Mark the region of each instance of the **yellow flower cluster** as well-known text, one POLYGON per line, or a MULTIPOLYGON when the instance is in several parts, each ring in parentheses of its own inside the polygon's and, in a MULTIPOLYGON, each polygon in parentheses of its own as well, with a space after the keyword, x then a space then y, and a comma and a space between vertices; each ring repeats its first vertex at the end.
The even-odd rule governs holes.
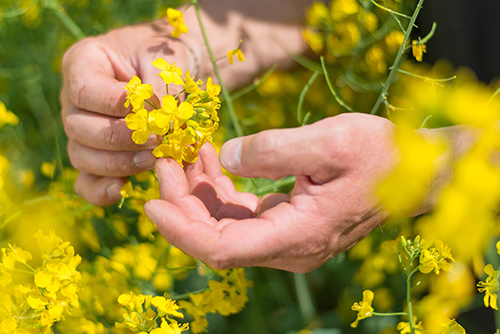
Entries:
POLYGON ((40 230, 35 236, 41 252, 42 265, 35 269, 28 262, 33 259, 31 253, 13 245, 2 249, 2 260, 0 266, 0 327, 3 333, 25 334, 30 333, 51 333, 54 323, 60 321, 74 309, 79 307, 78 291, 81 278, 80 272, 76 270, 81 261, 80 256, 75 254, 74 248, 68 242, 64 242, 51 230, 47 236, 40 230))
POLYGON ((126 116, 126 125, 134 131, 132 135, 133 141, 138 144, 144 144, 151 135, 163 136, 163 141, 152 153, 157 157, 170 157, 176 160, 181 166, 185 162, 192 163, 196 161, 199 149, 206 143, 212 141, 212 134, 217 129, 219 120, 216 112, 220 107, 220 101, 219 97, 221 87, 208 78, 205 91, 200 88, 201 80, 195 81, 187 70, 182 78, 181 68, 176 66, 174 62, 168 63, 162 58, 153 61, 153 65, 161 70, 159 74, 167 86, 171 84, 183 86, 182 92, 186 95, 185 102, 180 102, 176 99, 180 93, 175 96, 167 95, 162 98, 162 105, 150 111, 144 108, 145 101, 154 106, 151 102, 147 101, 154 93, 150 84, 142 84, 138 77, 134 76, 126 87, 127 93, 126 107, 132 105, 132 113, 126 116))
POLYGON ((202 293, 198 294, 190 294, 190 301, 179 301, 179 304, 185 312, 194 319, 191 323, 191 331, 195 334, 204 332, 208 326, 208 322, 206 318, 206 313, 218 313, 224 316, 237 313, 241 311, 248 300, 247 293, 247 289, 253 282, 246 280, 244 269, 240 268, 220 271, 218 273, 224 277, 221 282, 213 280, 209 281, 209 289, 202 293))
POLYGON ((123 315, 125 320, 120 323, 116 323, 116 328, 127 328, 133 332, 159 334, 171 334, 180 333, 190 328, 187 324, 180 324, 175 320, 170 317, 184 318, 183 314, 179 312, 179 307, 175 301, 160 296, 144 295, 142 294, 136 295, 132 292, 127 294, 123 294, 118 297, 118 303, 122 305, 126 311, 123 315), (152 307, 153 305, 156 309, 156 312, 152 307), (158 326, 158 321, 162 322, 158 326))

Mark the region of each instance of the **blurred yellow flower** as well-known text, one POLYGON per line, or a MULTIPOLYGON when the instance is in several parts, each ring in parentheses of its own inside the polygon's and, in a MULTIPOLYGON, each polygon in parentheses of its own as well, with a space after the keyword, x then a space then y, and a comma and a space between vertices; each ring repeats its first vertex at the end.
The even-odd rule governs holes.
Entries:
MULTIPOLYGON (((240 47, 242 46, 240 45, 241 46, 234 50, 229 50, 227 53, 227 57, 231 65, 233 65, 234 59, 233 61, 233 57, 235 54, 237 58, 240 62, 244 62, 245 61, 245 57, 240 47)), ((240 43, 242 42, 241 40, 240 43)))
POLYGON ((466 334, 466 332, 464 328, 459 324, 454 320, 456 319, 451 319, 446 322, 442 324, 442 326, 444 329, 442 333, 440 334, 466 334))
POLYGON ((0 128, 7 124, 13 125, 17 125, 19 122, 19 118, 12 112, 6 108, 5 104, 1 101, 0 102, 0 128))
POLYGON ((357 311, 358 312, 356 320, 350 325, 351 327, 356 328, 358 325, 359 320, 361 320, 372 316, 373 310, 374 310, 371 305, 374 297, 374 293, 370 290, 364 290, 363 293, 363 300, 358 303, 358 302, 354 303, 351 308, 353 311, 357 311))
POLYGON ((56 168, 56 164, 54 161, 52 162, 43 161, 41 165, 40 170, 42 174, 43 175, 48 178, 52 179, 54 177, 54 173, 56 168))
POLYGON ((168 8, 167 11, 167 19, 169 24, 174 27, 174 31, 171 34, 172 37, 177 38, 182 34, 188 32, 188 27, 184 24, 184 20, 183 13, 177 10, 172 8, 168 8))
MULTIPOLYGON (((408 322, 399 322, 396 329, 400 331, 400 334, 410 334, 412 333, 410 323, 408 322)), ((413 322, 415 331, 420 333, 424 332, 424 329, 422 325, 422 321, 421 321, 417 323, 417 318, 415 317, 413 317, 413 322)))
POLYGON ((488 276, 486 279, 486 282, 480 281, 477 285, 479 293, 485 292, 484 300, 484 304, 486 307, 490 307, 498 311, 498 306, 497 301, 498 297, 496 293, 499 289, 499 277, 500 271, 495 271, 492 265, 489 264, 485 266, 484 271, 488 276))

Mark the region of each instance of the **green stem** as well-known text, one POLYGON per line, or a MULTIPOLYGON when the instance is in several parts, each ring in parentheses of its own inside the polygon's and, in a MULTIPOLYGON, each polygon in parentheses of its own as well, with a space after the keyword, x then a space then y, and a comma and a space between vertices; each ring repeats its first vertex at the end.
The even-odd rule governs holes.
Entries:
MULTIPOLYGON (((412 273, 410 273, 407 277, 407 284, 406 288, 407 292, 407 297, 408 317, 410 326, 411 334, 415 334, 415 332, 413 320, 412 303, 411 299, 412 285, 411 287, 412 279, 412 273)), ((410 268, 409 266, 408 272, 409 272, 413 271, 412 270, 413 257, 410 262, 410 268)))
POLYGON ((210 289, 207 287, 205 288, 189 292, 182 294, 172 295, 170 298, 175 300, 188 298, 190 295, 191 294, 195 294, 202 293, 210 289))
POLYGON ((243 131, 240 124, 235 112, 231 96, 229 92, 223 83, 217 63, 216 65, 217 60, 214 55, 210 45, 208 37, 202 21, 198 3, 198 0, 193 0, 193 5, 194 5, 197 18, 203 37, 208 52, 214 69, 215 74, 221 87, 221 91, 224 98, 227 109, 237 136, 240 137, 244 135, 243 131))
POLYGON ((154 104, 147 100, 143 100, 155 109, 158 109, 154 104))
POLYGON ((405 14, 400 13, 390 9, 391 8, 385 7, 377 3, 373 0, 371 0, 371 3, 375 5, 377 7, 394 15, 400 16, 409 19, 411 19, 411 17, 405 14))
POLYGON ((408 313, 404 312, 385 313, 373 312, 372 312, 372 315, 375 316, 408 316, 408 313))
POLYGON ((65 11, 62 5, 56 0, 44 0, 46 5, 58 18, 68 30, 76 39, 80 40, 85 38, 86 36, 84 32, 81 29, 71 18, 65 11))
POLYGON ((33 6, 41 0, 35 0, 34 2, 27 7, 20 9, 7 12, 6 13, 0 14, 0 19, 11 18, 18 16, 19 16, 25 13, 33 6))
POLYGON ((353 112, 354 110, 341 99, 339 95, 335 90, 332 85, 329 77, 325 62, 324 57, 320 58, 324 76, 325 76, 326 81, 329 88, 336 101, 342 106, 348 110, 348 111, 353 112))
POLYGON ((291 176, 278 180, 271 184, 260 188, 253 191, 254 194, 260 196, 258 195, 263 195, 271 191, 275 191, 279 188, 283 186, 292 185, 295 181, 295 176, 291 176))
POLYGON ((233 101, 237 99, 251 91, 259 86, 276 70, 277 66, 276 62, 262 77, 256 80, 251 84, 232 94, 231 98, 232 97, 233 101))
POLYGON ((417 78, 422 79, 426 81, 433 82, 445 82, 454 80, 458 77, 455 76, 449 77, 450 78, 439 79, 431 78, 423 76, 422 76, 409 72, 399 69, 398 68, 398 72, 401 73, 409 75, 417 78))
POLYGON ((306 325, 308 325, 314 320, 316 312, 314 306, 310 292, 308 287, 306 278, 304 274, 293 273, 294 280, 299 306, 301 312, 306 325))
POLYGON ((297 109, 297 119, 299 123, 299 124, 303 124, 304 118, 303 120, 302 113, 302 109, 305 97, 310 87, 316 79, 319 74, 319 69, 316 69, 312 76, 308 82, 303 89, 300 95, 298 104, 297 109))
POLYGON ((386 98, 389 88, 394 79, 397 72, 398 72, 401 60, 403 55, 405 51, 405 47, 407 43, 418 15, 422 7, 424 0, 420 0, 412 16, 405 33, 404 39, 399 49, 394 62, 391 70, 383 86, 383 88, 379 96, 370 113, 372 114, 376 114, 382 101, 386 98))

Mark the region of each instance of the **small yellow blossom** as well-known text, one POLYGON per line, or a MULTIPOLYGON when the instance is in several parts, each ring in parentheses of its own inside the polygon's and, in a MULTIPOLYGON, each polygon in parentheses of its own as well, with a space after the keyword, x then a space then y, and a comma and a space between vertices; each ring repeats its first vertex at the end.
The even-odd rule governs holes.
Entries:
POLYGON ((126 101, 124 105, 127 109, 132 103, 133 110, 139 110, 143 109, 145 104, 145 100, 146 100, 152 97, 154 93, 151 84, 142 84, 140 78, 134 75, 133 77, 125 87, 127 91, 126 101))
POLYGON ((449 246, 445 245, 441 240, 435 240, 434 243, 435 247, 422 249, 420 256, 420 262, 419 271, 425 274, 432 272, 434 270, 438 275, 441 268, 446 271, 450 268, 450 261, 455 261, 452 256, 449 246))
POLYGON ((418 41, 414 40, 412 42, 412 51, 413 55, 418 62, 422 62, 423 60, 423 53, 426 53, 427 49, 426 50, 426 45, 418 41))
POLYGON ((456 319, 451 319, 446 322, 441 324, 443 328, 443 332, 440 333, 442 334, 466 334, 466 332, 464 328, 459 324, 454 320, 456 319))
POLYGON ((127 127, 132 130, 135 130, 132 134, 132 140, 137 144, 141 145, 147 142, 152 132, 149 122, 149 118, 148 113, 146 109, 142 109, 134 113, 129 113, 125 118, 127 127))
POLYGON ((363 293, 363 300, 358 303, 358 302, 354 303, 351 308, 353 311, 357 311, 358 312, 356 320, 350 325, 351 327, 356 328, 358 325, 359 320, 361 320, 372 316, 373 310, 374 310, 371 305, 374 297, 374 293, 370 290, 364 290, 363 293))
MULTIPOLYGON (((397 330, 399 330, 401 334, 410 334, 412 333, 410 323, 408 322, 399 322, 397 326, 397 330)), ((424 328, 421 321, 417 323, 417 319, 418 318, 414 317, 413 318, 414 329, 416 333, 422 333, 424 332, 424 328)))
POLYGON ((153 304, 157 308, 157 312, 159 316, 171 315, 176 317, 183 318, 183 314, 178 311, 179 307, 174 300, 168 299, 164 297, 160 296, 157 296, 152 299, 152 306, 153 304))
POLYGON ((497 301, 498 297, 496 293, 499 289, 499 277, 500 271, 495 271, 492 265, 490 264, 485 266, 484 271, 488 276, 485 282, 480 281, 477 285, 479 293, 485 292, 484 300, 484 304, 486 307, 490 307, 498 311, 498 306, 497 301))
MULTIPOLYGON (((241 49, 241 44, 237 49, 228 51, 227 54, 228 59, 231 65, 233 65, 234 60, 233 59, 233 55, 236 55, 237 58, 240 62, 244 62, 245 61, 245 57, 241 49)), ((242 42, 241 40, 240 43, 242 42)))
POLYGON ((158 58, 152 62, 153 66, 163 71, 159 72, 159 76, 163 79, 166 84, 174 83, 176 85, 183 85, 183 81, 181 77, 182 71, 180 68, 175 65, 175 62, 169 63, 162 58, 158 58))
POLYGON ((55 171, 56 167, 56 163, 55 162, 51 162, 44 161, 41 165, 40 170, 42 174, 43 175, 48 178, 52 179, 54 176, 55 171))
POLYGON ((172 37, 177 38, 182 34, 188 32, 188 27, 184 24, 184 20, 183 13, 177 10, 172 8, 168 8, 167 11, 167 19, 169 24, 174 27, 174 31, 171 34, 172 37))

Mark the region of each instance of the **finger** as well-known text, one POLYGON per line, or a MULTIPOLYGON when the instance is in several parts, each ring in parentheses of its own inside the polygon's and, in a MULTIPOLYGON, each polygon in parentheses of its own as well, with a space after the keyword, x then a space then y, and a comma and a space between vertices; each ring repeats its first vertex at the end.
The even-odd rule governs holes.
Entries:
POLYGON ((121 118, 116 118, 85 111, 75 107, 71 103, 65 107, 63 114, 64 128, 69 139, 76 141, 83 145, 98 149, 113 151, 134 151, 148 149, 152 149, 159 145, 160 136, 152 135, 145 144, 141 145, 136 144, 132 139, 132 131, 126 125, 125 119, 121 118))
POLYGON ((230 220, 220 231, 215 227, 196 219, 192 220, 187 217, 184 211, 174 204, 159 200, 154 200, 146 203, 145 212, 157 226, 161 234, 170 242, 188 254, 205 262, 216 269, 229 268, 239 266, 253 266, 268 262, 273 259, 284 255, 292 249, 297 249, 297 245, 302 242, 303 235, 289 227, 294 225, 293 210, 289 210, 291 205, 283 204, 274 208, 276 214, 268 214, 266 218, 238 220, 230 220), (285 223, 283 219, 288 220, 289 224, 285 223))
POLYGON ((136 152, 132 151, 109 151, 101 150, 85 146, 71 139, 68 144, 68 154, 74 168, 94 175, 120 177, 128 176, 152 169, 157 158, 153 155, 151 150, 144 150, 136 152))
POLYGON ((78 108, 110 116, 119 117, 124 117, 130 110, 124 106, 126 96, 126 92, 124 88, 127 82, 117 80, 114 68, 110 56, 100 44, 91 39, 88 39, 77 44, 66 53, 63 59, 62 68, 64 80, 64 86, 71 101, 78 108))
POLYGON ((104 206, 113 204, 119 201, 122 197, 120 193, 123 186, 128 180, 127 178, 101 177, 84 172, 80 172, 75 183, 74 187, 77 194, 89 203, 100 206, 104 206))
POLYGON ((274 207, 283 202, 289 202, 291 197, 287 194, 283 193, 271 193, 273 194, 268 194, 263 197, 259 203, 259 204, 256 211, 257 218, 258 217, 264 212, 274 207))
POLYGON ((160 195, 163 200, 173 203, 183 210, 190 219, 204 219, 209 221, 210 217, 210 214, 203 202, 195 196, 191 196, 187 179, 182 167, 174 160, 170 158, 158 159, 155 165, 157 175, 160 185, 160 195))
POLYGON ((257 134, 231 140, 221 148, 220 157, 222 165, 231 173, 246 177, 262 177, 277 179, 291 175, 303 175, 315 176, 318 180, 330 179, 337 174, 343 171, 343 166, 336 155, 342 154, 345 149, 342 138, 345 134, 332 126, 328 126, 328 122, 321 121, 314 124, 292 129, 268 130, 257 134))

